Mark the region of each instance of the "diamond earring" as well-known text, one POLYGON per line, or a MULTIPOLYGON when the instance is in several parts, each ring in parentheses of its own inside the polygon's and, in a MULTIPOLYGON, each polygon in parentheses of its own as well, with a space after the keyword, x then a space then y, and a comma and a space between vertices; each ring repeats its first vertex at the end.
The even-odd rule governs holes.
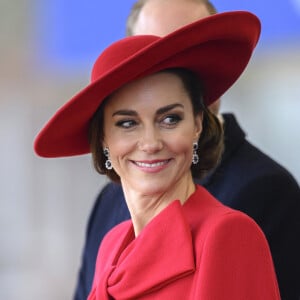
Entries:
POLYGON ((109 156, 111 155, 109 155, 109 151, 108 147, 105 147, 103 150, 104 155, 107 157, 107 161, 106 159, 105 164, 106 169, 110 170, 114 167, 112 167, 112 163, 109 156))
POLYGON ((192 162, 193 164, 197 164, 199 161, 199 157, 197 153, 198 145, 197 141, 196 143, 195 141, 193 144, 193 151, 192 162))

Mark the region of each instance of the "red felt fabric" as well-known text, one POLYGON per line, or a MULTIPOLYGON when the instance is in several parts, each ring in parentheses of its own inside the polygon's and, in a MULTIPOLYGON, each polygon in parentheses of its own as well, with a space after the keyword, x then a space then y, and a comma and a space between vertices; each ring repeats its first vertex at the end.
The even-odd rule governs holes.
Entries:
POLYGON ((226 12, 213 15, 199 20, 181 28, 164 37, 145 35, 127 37, 114 43, 105 50, 96 61, 92 70, 91 83, 83 89, 58 110, 42 129, 37 136, 34 143, 34 149, 37 154, 44 157, 58 157, 79 155, 89 153, 88 130, 89 124, 92 117, 105 98, 122 86, 134 80, 167 68, 177 67, 190 69, 198 75, 204 86, 204 101, 207 106, 215 101, 230 88, 242 73, 246 67, 260 35, 260 22, 256 16, 248 12, 226 12))
POLYGON ((226 207, 213 198, 206 190, 197 185, 197 190, 182 206, 178 200, 174 201, 148 224, 135 239, 131 221, 127 221, 117 226, 108 233, 100 246, 92 290, 87 300, 130 299, 153 300, 157 299, 176 300, 193 300, 197 299, 210 300, 276 300, 280 297, 272 260, 265 237, 254 221, 244 214, 226 207))

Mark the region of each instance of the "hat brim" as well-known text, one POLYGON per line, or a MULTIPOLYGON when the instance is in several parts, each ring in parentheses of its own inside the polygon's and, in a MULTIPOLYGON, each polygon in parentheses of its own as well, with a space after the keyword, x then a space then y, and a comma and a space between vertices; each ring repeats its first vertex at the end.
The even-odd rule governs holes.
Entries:
POLYGON ((256 16, 248 12, 237 11, 217 14, 197 21, 179 29, 164 37, 148 36, 135 36, 124 39, 115 43, 97 59, 111 64, 103 71, 97 73, 97 60, 94 67, 92 82, 59 109, 43 128, 37 136, 34 143, 34 150, 41 157, 58 157, 79 155, 89 153, 88 130, 90 120, 104 99, 119 88, 132 80, 169 68, 178 67, 190 69, 198 75, 204 86, 204 100, 206 105, 210 105, 227 91, 243 72, 247 65, 260 35, 260 22, 256 16), (116 59, 111 55, 111 48, 118 48, 127 50, 123 53, 119 51, 116 59), (136 49, 126 49, 134 46, 136 49), (111 61, 117 59, 116 63, 111 61), (128 51, 132 52, 129 56, 128 51))

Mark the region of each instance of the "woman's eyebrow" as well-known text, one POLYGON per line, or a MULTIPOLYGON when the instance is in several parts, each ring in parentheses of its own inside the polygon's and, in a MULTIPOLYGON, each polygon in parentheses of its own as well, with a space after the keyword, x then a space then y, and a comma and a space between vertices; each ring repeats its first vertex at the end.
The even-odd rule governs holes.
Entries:
POLYGON ((157 114, 163 114, 177 107, 185 108, 184 107, 184 105, 179 103, 173 103, 175 104, 171 104, 158 109, 157 112, 157 114))
POLYGON ((122 110, 115 111, 112 115, 113 116, 117 115, 132 116, 137 116, 137 112, 133 110, 122 109, 122 110))
MULTIPOLYGON (((185 107, 181 104, 179 103, 176 103, 172 104, 159 108, 156 112, 157 115, 163 114, 177 107, 179 107, 183 108, 185 107)), ((111 115, 113 116, 117 115, 130 116, 137 116, 138 114, 136 111, 128 109, 123 109, 116 111, 111 115)))

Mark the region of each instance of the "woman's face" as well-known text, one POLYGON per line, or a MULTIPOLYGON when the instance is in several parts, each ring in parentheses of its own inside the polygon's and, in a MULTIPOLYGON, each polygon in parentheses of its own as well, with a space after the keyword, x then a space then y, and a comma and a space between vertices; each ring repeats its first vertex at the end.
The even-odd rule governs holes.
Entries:
POLYGON ((182 181, 191 178, 192 147, 194 142, 198 141, 202 128, 202 115, 194 117, 191 101, 183 86, 181 79, 172 73, 163 72, 154 74, 125 85, 111 96, 104 110, 104 142, 103 147, 109 147, 110 157, 114 169, 120 177, 122 185, 135 190, 146 195, 161 193, 173 188, 182 181))

